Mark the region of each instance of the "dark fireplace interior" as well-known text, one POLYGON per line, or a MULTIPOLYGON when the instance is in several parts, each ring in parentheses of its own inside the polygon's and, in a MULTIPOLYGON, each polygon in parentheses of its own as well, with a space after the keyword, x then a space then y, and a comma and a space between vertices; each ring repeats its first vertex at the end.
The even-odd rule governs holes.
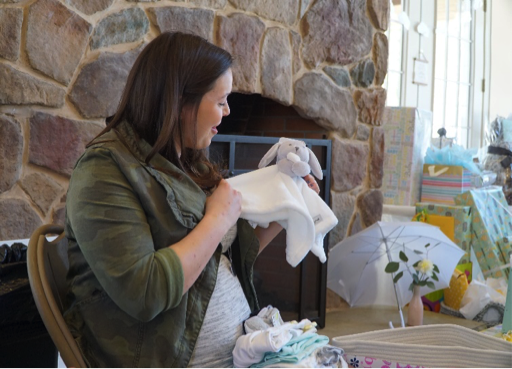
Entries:
POLYGON ((293 107, 289 106, 285 106, 273 100, 265 98, 258 94, 253 94, 249 95, 237 93, 233 93, 228 97, 228 101, 231 112, 229 116, 225 117, 219 127, 219 134, 247 135, 252 136, 286 137, 293 138, 326 139, 326 130, 319 126, 312 120, 301 117, 293 107))
MULTIPOLYGON (((236 153, 233 166, 237 169, 236 173, 228 170, 228 162, 230 147, 228 142, 222 142, 224 136, 255 136, 264 139, 285 137, 301 139, 325 140, 327 131, 313 121, 300 116, 293 107, 287 107, 257 94, 249 95, 234 93, 227 98, 231 111, 230 115, 224 118, 219 128, 219 134, 210 147, 210 159, 225 169, 228 176, 256 169, 260 160, 273 144, 269 143, 244 143, 236 142, 236 153)), ((261 308, 268 305, 276 306, 281 312, 285 321, 307 318, 323 326, 324 322, 320 317, 325 314, 325 279, 326 267, 319 262, 316 256, 309 254, 299 266, 292 268, 285 260, 286 234, 283 230, 256 260, 254 280, 261 308)), ((327 151, 325 146, 312 145, 311 147, 324 169, 330 161, 326 156, 327 151)), ((319 182, 321 190, 320 196, 328 201, 329 192, 324 185, 327 178, 319 182)))

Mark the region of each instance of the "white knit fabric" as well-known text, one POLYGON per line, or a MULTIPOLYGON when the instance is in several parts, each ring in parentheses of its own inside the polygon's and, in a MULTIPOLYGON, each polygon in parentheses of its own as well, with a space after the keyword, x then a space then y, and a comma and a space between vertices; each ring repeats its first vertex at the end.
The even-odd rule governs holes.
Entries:
POLYGON ((216 285, 208 306, 203 324, 191 359, 188 367, 233 367, 233 358, 232 353, 237 340, 243 333, 243 322, 249 318, 251 311, 238 279, 238 278, 231 273, 230 262, 226 256, 222 255, 220 261, 216 285))
POLYGON ((235 223, 228 231, 224 236, 221 241, 222 249, 222 253, 225 253, 231 246, 235 239, 237 235, 237 226, 235 223))

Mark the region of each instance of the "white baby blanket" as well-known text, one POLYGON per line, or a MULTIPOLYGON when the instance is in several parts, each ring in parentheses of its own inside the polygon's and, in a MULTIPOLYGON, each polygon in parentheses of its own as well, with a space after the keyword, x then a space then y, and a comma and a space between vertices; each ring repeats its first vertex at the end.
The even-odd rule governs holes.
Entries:
POLYGON ((241 217, 256 225, 266 228, 270 222, 277 221, 286 231, 286 260, 293 267, 297 266, 310 250, 316 255, 322 263, 326 261, 326 257, 323 246, 323 240, 326 234, 337 224, 338 220, 332 211, 317 194, 314 190, 310 189, 301 177, 292 177, 279 171, 276 165, 266 167, 227 179, 231 186, 242 194, 242 212, 241 217))

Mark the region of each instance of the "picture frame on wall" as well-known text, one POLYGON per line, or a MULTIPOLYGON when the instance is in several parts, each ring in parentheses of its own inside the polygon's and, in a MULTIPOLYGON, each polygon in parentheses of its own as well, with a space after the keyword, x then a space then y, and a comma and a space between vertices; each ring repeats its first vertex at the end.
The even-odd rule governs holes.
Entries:
POLYGON ((429 63, 427 59, 418 58, 414 58, 413 81, 414 84, 423 85, 428 85, 429 80, 428 73, 428 65, 429 63))

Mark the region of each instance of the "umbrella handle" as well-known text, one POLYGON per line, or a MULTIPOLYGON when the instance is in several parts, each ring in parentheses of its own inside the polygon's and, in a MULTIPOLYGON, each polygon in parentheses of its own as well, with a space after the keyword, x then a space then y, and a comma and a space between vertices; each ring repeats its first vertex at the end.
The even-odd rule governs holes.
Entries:
MULTIPOLYGON (((396 285, 393 281, 393 286, 397 303, 400 317, 401 321, 401 325, 403 329, 405 326, 402 309, 401 303, 401 299, 398 296, 396 285)), ((393 280, 395 276, 395 275, 393 272, 392 274, 393 280)), ((391 262, 391 259, 388 253, 388 257, 391 262)))
POLYGON ((399 312, 401 323, 402 328, 406 327, 405 326, 404 320, 403 313, 401 308, 399 308, 399 312))

